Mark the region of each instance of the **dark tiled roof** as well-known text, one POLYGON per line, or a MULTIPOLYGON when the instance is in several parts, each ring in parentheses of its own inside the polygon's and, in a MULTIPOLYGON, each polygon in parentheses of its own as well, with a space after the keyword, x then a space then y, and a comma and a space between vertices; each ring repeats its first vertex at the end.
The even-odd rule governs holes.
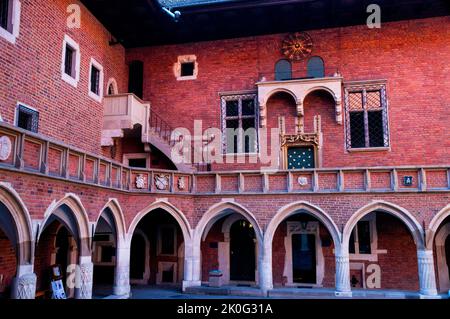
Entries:
POLYGON ((162 6, 168 7, 170 8, 183 7, 201 5, 215 4, 219 3, 230 2, 235 2, 240 0, 159 0, 162 6))

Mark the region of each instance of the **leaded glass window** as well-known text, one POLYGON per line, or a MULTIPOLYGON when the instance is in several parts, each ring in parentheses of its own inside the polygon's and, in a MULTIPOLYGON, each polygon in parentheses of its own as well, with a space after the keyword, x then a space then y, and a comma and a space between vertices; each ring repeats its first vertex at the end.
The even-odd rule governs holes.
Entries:
POLYGON ((222 117, 223 139, 223 151, 225 154, 248 153, 257 153, 257 126, 258 120, 256 94, 244 94, 242 95, 236 95, 222 96, 222 117))
POLYGON ((347 149, 372 148, 389 147, 388 107, 386 96, 386 89, 385 84, 370 84, 366 85, 359 84, 345 86, 346 129, 346 139, 347 149))

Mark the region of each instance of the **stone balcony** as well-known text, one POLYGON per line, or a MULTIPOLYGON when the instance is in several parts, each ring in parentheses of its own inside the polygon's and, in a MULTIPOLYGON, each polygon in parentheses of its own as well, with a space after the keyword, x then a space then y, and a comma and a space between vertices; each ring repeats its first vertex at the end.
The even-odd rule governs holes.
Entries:
POLYGON ((256 84, 258 88, 258 99, 260 110, 260 119, 261 127, 266 127, 267 111, 267 103, 271 96, 279 92, 284 92, 290 94, 295 101, 297 108, 297 114, 300 120, 304 117, 304 111, 303 104, 307 95, 315 91, 326 91, 332 96, 335 102, 335 116, 337 124, 342 124, 343 119, 342 102, 342 91, 343 79, 337 72, 333 76, 318 78, 302 78, 287 80, 268 80, 265 76, 256 84))
POLYGON ((148 143, 150 110, 150 103, 143 101, 133 94, 120 94, 118 95, 104 96, 104 104, 103 125, 101 143, 102 146, 114 146, 113 138, 123 138, 125 130, 133 130, 138 124, 141 128, 141 139, 143 143, 148 143))

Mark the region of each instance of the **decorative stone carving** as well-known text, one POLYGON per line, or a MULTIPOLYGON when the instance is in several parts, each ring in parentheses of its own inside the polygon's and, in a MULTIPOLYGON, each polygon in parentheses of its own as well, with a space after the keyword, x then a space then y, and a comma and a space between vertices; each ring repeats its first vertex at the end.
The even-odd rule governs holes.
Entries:
POLYGON ((92 297, 93 275, 93 263, 85 263, 80 265, 80 286, 78 290, 77 299, 91 299, 92 297))
POLYGON ((169 176, 167 175, 156 175, 155 178, 155 185, 158 190, 166 190, 169 184, 169 176))
POLYGON ((177 186, 179 190, 184 190, 186 186, 185 185, 185 177, 181 176, 183 177, 179 177, 178 180, 177 186))
POLYGON ((295 32, 297 33, 290 34, 283 40, 282 47, 282 52, 285 57, 291 60, 299 61, 307 57, 311 54, 313 46, 313 41, 309 34, 305 32, 295 32))
POLYGON ((142 174, 140 174, 136 176, 136 188, 140 189, 144 189, 145 187, 145 176, 142 174))
POLYGON ((36 286, 36 281, 37 277, 34 273, 30 273, 24 275, 19 278, 16 278, 16 286, 14 290, 12 298, 16 299, 33 299, 35 298, 36 286))
POLYGON ((425 250, 421 251, 419 249, 418 254, 419 281, 421 295, 428 297, 437 296, 436 280, 435 275, 434 264, 433 251, 429 250, 425 250))
POLYGON ((12 149, 12 144, 10 138, 6 136, 1 136, 0 139, 0 160, 3 161, 7 160, 10 157, 12 149))
POLYGON ((308 185, 308 181, 307 177, 299 177, 298 180, 298 184, 301 186, 306 186, 308 185))
POLYGON ((319 145, 319 138, 318 134, 314 133, 305 133, 303 134, 287 135, 283 135, 282 137, 282 141, 281 145, 282 147, 288 144, 309 143, 316 144, 314 145, 319 145))

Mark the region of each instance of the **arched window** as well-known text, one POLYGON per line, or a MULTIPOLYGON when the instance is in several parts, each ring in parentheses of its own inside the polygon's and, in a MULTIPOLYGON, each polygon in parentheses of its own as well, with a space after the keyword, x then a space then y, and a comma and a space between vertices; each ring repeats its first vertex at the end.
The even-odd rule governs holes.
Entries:
POLYGON ((292 79, 292 69, 290 61, 283 59, 277 62, 275 66, 275 80, 277 81, 288 80, 292 79))
POLYGON ((114 78, 110 78, 112 79, 109 79, 107 87, 107 95, 114 95, 118 94, 118 88, 116 80, 114 78))
POLYGON ((319 78, 324 77, 325 75, 324 66, 324 62, 322 58, 317 56, 313 57, 311 57, 308 61, 307 67, 307 71, 308 77, 319 78))

